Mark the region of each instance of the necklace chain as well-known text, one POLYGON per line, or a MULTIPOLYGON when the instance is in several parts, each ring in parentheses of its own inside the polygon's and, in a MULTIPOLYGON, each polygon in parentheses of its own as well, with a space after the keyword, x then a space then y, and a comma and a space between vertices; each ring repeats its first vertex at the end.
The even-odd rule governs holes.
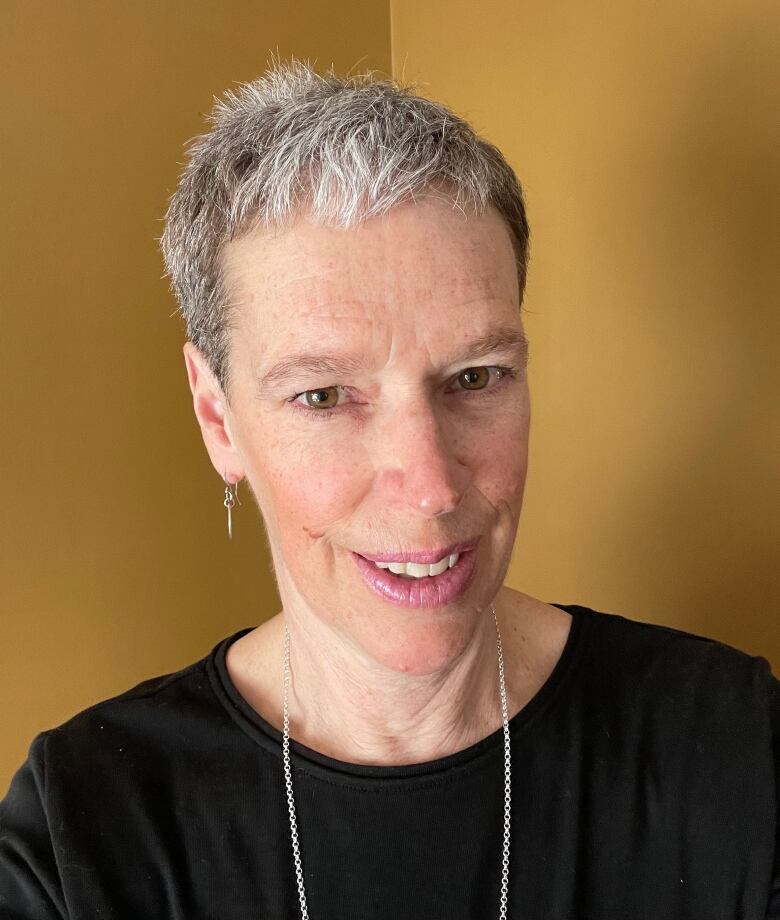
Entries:
MULTIPOLYGON (((290 678, 290 641, 289 632, 285 624, 284 653, 283 719, 283 755, 284 777, 289 817, 290 830, 301 916, 302 920, 309 920, 304 882, 292 781, 292 773, 290 757, 289 710, 288 702, 290 678)), ((504 799, 501 886, 499 913, 500 920, 506 920, 509 864, 511 801, 511 750, 502 643, 495 608, 491 605, 496 628, 500 695, 502 712, 504 747, 504 799)))

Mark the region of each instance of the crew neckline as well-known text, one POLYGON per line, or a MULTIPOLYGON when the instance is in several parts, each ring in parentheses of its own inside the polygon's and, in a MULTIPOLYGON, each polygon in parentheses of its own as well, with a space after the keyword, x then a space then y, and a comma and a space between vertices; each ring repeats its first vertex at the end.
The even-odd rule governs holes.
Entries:
MULTIPOLYGON (((341 761, 323 754, 290 738, 290 752, 295 768, 333 781, 340 775, 353 784, 375 780, 399 781, 430 777, 434 774, 470 766, 475 760, 503 748, 503 725, 486 737, 464 749, 434 760, 404 765, 367 765, 341 761)), ((226 657, 229 645, 257 627, 249 626, 220 641, 206 659, 207 672, 217 697, 239 728, 262 748, 281 761, 283 735, 258 713, 239 692, 227 670, 226 657)), ((509 720, 510 736, 513 741, 528 730, 560 694, 563 687, 571 681, 580 659, 589 620, 586 614, 591 611, 579 605, 551 603, 573 617, 569 632, 560 656, 544 683, 524 707, 509 720)))

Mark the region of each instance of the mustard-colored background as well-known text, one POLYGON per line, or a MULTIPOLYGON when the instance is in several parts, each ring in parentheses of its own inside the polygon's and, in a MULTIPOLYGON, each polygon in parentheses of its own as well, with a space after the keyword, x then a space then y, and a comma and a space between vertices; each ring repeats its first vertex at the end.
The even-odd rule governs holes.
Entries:
POLYGON ((0 82, 3 114, 0 363, 3 405, 1 504, 0 796, 35 733, 152 675, 173 671, 206 654, 223 637, 278 610, 258 514, 246 492, 232 544, 226 539, 221 481, 208 462, 191 408, 181 349, 183 334, 155 243, 187 139, 200 132, 214 94, 263 72, 271 51, 346 70, 372 68, 417 82, 423 93, 447 102, 504 150, 525 185, 534 245, 524 321, 531 341, 532 438, 528 486, 510 584, 548 601, 574 602, 713 636, 780 665, 778 339, 778 100, 780 9, 773 0, 604 4, 592 0, 455 2, 451 0, 340 0, 336 3, 203 2, 8 0, 0 7, 0 82))

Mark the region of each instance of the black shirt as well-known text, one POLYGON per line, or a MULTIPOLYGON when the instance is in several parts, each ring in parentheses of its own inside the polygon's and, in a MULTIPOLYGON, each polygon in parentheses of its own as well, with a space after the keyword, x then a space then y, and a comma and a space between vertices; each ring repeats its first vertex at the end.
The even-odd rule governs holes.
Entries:
MULTIPOLYGON (((715 641, 574 605, 556 605, 573 615, 572 628, 559 663, 535 697, 511 720, 512 800, 508 919, 513 920, 708 920, 780 917, 780 882, 777 861, 780 686, 763 658, 750 656, 715 641)), ((225 649, 249 627, 220 642, 208 656, 176 673, 155 678, 37 735, 0 808, 0 919, 7 920, 122 918, 126 920, 266 920, 299 916, 281 757, 281 736, 243 700, 225 669, 225 649)), ((476 744, 443 759, 411 766, 375 767, 342 763, 293 742, 294 785, 309 915, 312 920, 487 920, 498 917, 503 823, 503 733, 500 728, 476 744)))

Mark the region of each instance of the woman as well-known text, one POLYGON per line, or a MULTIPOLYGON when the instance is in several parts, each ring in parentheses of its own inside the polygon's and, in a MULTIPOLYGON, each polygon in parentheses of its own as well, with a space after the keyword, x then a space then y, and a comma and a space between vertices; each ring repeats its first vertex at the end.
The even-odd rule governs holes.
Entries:
POLYGON ((197 140, 168 212, 161 248, 189 331, 184 355, 194 408, 213 467, 223 479, 228 531, 232 531, 241 481, 262 510, 283 609, 260 626, 226 638, 204 659, 172 675, 154 678, 38 736, 0 811, 0 916, 12 918, 376 918, 632 918, 780 918, 776 856, 778 685, 765 663, 710 640, 570 605, 547 603, 503 586, 519 521, 526 474, 530 411, 522 305, 529 233, 519 184, 501 154, 452 113, 389 82, 317 74, 294 62, 218 102, 211 131, 197 140))

